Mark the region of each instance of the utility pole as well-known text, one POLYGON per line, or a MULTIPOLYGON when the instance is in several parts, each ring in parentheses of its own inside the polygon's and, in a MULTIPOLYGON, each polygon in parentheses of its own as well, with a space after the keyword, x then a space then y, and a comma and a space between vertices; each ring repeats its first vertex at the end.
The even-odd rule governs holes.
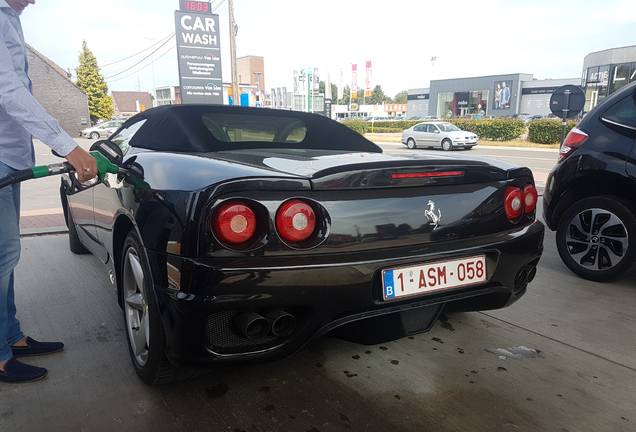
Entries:
POLYGON ((239 87, 238 78, 238 74, 236 66, 236 25, 234 15, 233 0, 228 0, 229 15, 230 27, 230 45, 231 57, 232 91, 233 105, 240 105, 239 87))

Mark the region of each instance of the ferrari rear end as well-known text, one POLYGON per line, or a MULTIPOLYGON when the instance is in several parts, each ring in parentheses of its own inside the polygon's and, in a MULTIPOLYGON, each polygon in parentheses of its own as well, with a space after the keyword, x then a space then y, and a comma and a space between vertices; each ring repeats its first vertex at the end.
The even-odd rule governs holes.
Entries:
MULTIPOLYGON (((191 195, 190 223, 184 235, 165 251, 149 250, 150 262, 165 263, 155 268, 154 281, 166 337, 166 354, 172 363, 182 366, 221 366, 266 362, 291 356, 309 342, 329 332, 358 343, 373 344, 428 331, 442 311, 472 311, 502 308, 513 304, 523 295, 534 276, 543 248, 544 225, 536 219, 537 193, 530 170, 516 165, 471 157, 412 156, 396 157, 380 154, 307 151, 293 157, 273 150, 249 151, 250 166, 276 167, 278 176, 235 179, 191 195)), ((245 161, 246 155, 238 151, 217 154, 213 157, 229 162, 245 161)))

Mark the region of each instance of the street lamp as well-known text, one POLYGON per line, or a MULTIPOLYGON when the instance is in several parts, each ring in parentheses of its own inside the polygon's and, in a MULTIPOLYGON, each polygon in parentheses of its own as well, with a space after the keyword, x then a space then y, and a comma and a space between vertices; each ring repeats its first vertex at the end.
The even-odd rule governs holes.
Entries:
POLYGON ((255 83, 257 88, 256 91, 256 106, 264 106, 261 102, 261 96, 260 87, 259 76, 262 72, 254 72, 255 78, 255 83))
POLYGON ((438 57, 434 56, 432 57, 431 58, 431 76, 430 81, 434 80, 433 79, 434 64, 438 57))

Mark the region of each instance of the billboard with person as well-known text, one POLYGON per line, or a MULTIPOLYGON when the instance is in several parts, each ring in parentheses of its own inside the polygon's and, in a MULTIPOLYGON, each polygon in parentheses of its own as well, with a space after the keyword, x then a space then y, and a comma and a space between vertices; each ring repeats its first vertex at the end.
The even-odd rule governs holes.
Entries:
POLYGON ((512 80, 506 81, 499 81, 495 82, 495 93, 493 109, 509 109, 510 107, 512 80))

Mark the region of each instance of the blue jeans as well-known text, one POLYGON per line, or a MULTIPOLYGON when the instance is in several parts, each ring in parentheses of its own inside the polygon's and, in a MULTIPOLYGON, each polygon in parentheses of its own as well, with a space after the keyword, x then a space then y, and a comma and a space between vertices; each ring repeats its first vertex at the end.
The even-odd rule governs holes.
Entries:
MULTIPOLYGON (((24 334, 20 331, 20 324, 16 317, 16 309, 14 301, 14 270, 19 260, 21 247, 20 246, 19 216, 20 212, 20 184, 15 184, 0 189, 0 362, 10 359, 12 355, 11 346, 24 338, 24 334)), ((16 171, 0 161, 0 179, 16 171)))

